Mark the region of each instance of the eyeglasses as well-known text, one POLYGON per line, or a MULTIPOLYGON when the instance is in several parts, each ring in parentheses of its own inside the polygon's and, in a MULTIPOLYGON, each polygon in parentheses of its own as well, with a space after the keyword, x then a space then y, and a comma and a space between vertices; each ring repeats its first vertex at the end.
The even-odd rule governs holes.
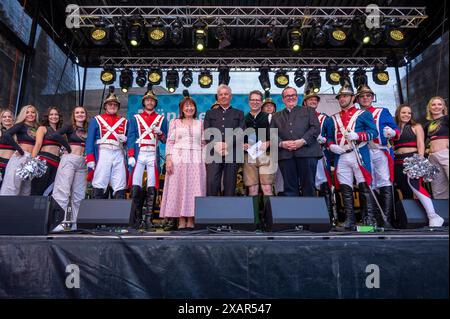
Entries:
POLYGON ((282 97, 286 99, 297 98, 297 94, 292 94, 290 95, 286 95, 282 97))
POLYGON ((358 97, 364 98, 368 98, 374 96, 372 94, 368 93, 366 94, 362 94, 358 97))
POLYGON ((248 101, 253 102, 262 102, 262 100, 258 99, 251 99, 248 101))

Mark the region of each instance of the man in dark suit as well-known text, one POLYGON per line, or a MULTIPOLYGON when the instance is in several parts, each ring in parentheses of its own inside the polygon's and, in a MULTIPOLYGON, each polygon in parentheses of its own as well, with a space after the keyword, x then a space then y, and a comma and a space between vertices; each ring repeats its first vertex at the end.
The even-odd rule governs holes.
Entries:
POLYGON ((317 141, 317 138, 320 133, 320 124, 314 110, 311 108, 297 106, 298 100, 297 91, 291 87, 286 87, 282 93, 282 98, 285 108, 273 116, 271 123, 271 128, 278 128, 278 162, 284 181, 284 190, 285 196, 299 196, 299 186, 301 186, 303 196, 311 197, 315 195, 315 176, 318 158, 323 156, 320 146, 317 141))
POLYGON ((230 104, 232 96, 231 88, 222 84, 217 88, 217 100, 220 105, 217 109, 207 110, 204 120, 205 139, 207 143, 213 143, 212 147, 207 147, 206 160, 207 182, 207 196, 218 196, 220 192, 222 175, 223 174, 223 191, 224 196, 234 196, 236 187, 237 173, 239 167, 239 163, 243 163, 243 134, 239 134, 237 138, 232 136, 232 130, 239 128, 243 130, 245 126, 244 121, 244 113, 240 110, 233 108, 230 104), (214 134, 214 130, 210 129, 216 129, 214 134))

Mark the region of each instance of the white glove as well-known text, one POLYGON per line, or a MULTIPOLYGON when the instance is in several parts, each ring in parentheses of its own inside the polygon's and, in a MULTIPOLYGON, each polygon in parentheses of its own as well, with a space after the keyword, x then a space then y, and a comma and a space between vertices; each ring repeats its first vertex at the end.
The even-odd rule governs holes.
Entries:
POLYGON ((119 140, 119 142, 125 143, 127 140, 127 139, 126 135, 122 134, 118 134, 117 136, 119 140))
POLYGON ((359 139, 359 135, 355 132, 353 131, 351 131, 346 134, 346 139, 349 141, 357 141, 359 139))
POLYGON ((336 154, 340 155, 346 152, 345 151, 343 148, 336 144, 331 144, 329 148, 330 148, 330 151, 336 154))
POLYGON ((321 135, 320 134, 317 138, 317 142, 320 144, 325 144, 327 140, 326 138, 321 135))
POLYGON ((387 126, 385 128, 384 126, 383 133, 384 137, 388 138, 388 139, 396 136, 396 132, 391 128, 387 126))
POLYGON ((132 167, 134 167, 136 163, 136 161, 134 157, 129 157, 128 160, 128 165, 132 167))
POLYGON ((95 162, 91 161, 92 162, 88 162, 87 165, 88 168, 94 170, 95 168, 95 162))
POLYGON ((162 133, 162 132, 159 127, 154 127, 153 130, 154 133, 158 135, 161 135, 162 133))

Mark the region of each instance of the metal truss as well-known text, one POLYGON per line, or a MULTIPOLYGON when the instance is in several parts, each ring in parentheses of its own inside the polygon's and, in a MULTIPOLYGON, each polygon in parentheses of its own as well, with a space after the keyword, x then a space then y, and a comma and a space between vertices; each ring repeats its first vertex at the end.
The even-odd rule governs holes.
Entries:
POLYGON ((108 66, 119 68, 127 67, 131 68, 150 67, 158 67, 164 70, 175 69, 180 71, 187 68, 195 71, 199 71, 204 69, 213 70, 217 70, 219 66, 228 66, 231 71, 249 72, 250 71, 258 71, 260 67, 268 67, 273 70, 282 68, 287 71, 293 71, 298 68, 310 69, 313 68, 323 69, 332 64, 351 70, 358 68, 370 69, 377 65, 386 66, 386 57, 380 57, 300 57, 212 57, 100 57, 101 67, 108 66))
POLYGON ((147 23, 156 18, 161 18, 166 25, 171 25, 177 18, 181 19, 184 27, 191 27, 197 21, 201 19, 207 23, 209 27, 216 27, 221 24, 231 27, 287 27, 292 19, 300 20, 303 27, 310 27, 314 20, 321 19, 324 25, 332 23, 336 20, 350 26, 352 19, 356 16, 379 16, 382 21, 386 19, 396 19, 403 28, 417 28, 421 22, 427 18, 424 7, 368 7, 224 7, 202 6, 198 7, 182 6, 80 6, 73 14, 81 16, 80 27, 93 27, 95 22, 102 19, 111 25, 119 18, 124 17, 140 16, 145 19, 147 23))

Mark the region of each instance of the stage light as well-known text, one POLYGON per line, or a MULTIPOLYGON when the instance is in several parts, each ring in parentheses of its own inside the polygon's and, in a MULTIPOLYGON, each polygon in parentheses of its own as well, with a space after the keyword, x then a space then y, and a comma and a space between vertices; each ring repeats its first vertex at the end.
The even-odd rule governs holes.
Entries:
POLYGON ((167 70, 166 81, 166 86, 168 90, 170 93, 174 93, 178 87, 179 85, 179 78, 178 71, 177 71, 173 69, 168 71, 167 70))
POLYGON ((348 31, 345 27, 344 29, 343 23, 339 21, 335 21, 332 25, 328 30, 328 40, 332 46, 342 46, 346 42, 348 35, 348 31))
POLYGON ((339 71, 340 78, 339 81, 339 84, 342 86, 347 83, 351 83, 350 76, 348 69, 345 68, 339 71))
POLYGON ((365 17, 363 16, 357 16, 353 19, 352 24, 352 32, 354 40, 359 44, 363 44, 366 45, 370 43, 371 41, 371 34, 370 32, 367 28, 365 24, 365 17))
POLYGON ((406 35, 404 30, 400 28, 400 20, 390 19, 385 22, 385 34, 386 42, 388 45, 395 46, 403 45, 406 39, 406 35))
POLYGON ((153 85, 157 85, 161 83, 162 79, 162 73, 161 69, 157 68, 152 68, 148 73, 148 81, 153 85))
POLYGON ((331 85, 338 85, 340 82, 341 75, 340 74, 337 65, 329 65, 326 69, 326 78, 327 82, 331 85))
POLYGON ((388 83, 389 79, 389 75, 387 71, 386 72, 386 67, 382 66, 375 66, 372 72, 372 77, 374 82, 379 85, 385 85, 388 83))
POLYGON ((283 88, 286 87, 289 83, 289 77, 286 72, 287 71, 281 70, 277 70, 274 77, 274 81, 275 85, 279 88, 283 88))
POLYGON ((116 79, 116 73, 113 67, 105 67, 102 71, 100 77, 101 80, 104 85, 109 85, 114 83, 116 79))
POLYGON ((230 69, 226 66, 222 66, 218 68, 219 74, 219 86, 220 84, 224 84, 228 85, 230 81, 230 74, 229 76, 230 69))
POLYGON ((95 45, 104 45, 108 42, 110 33, 109 28, 108 29, 105 22, 101 20, 95 23, 93 28, 90 33, 90 37, 92 41, 95 45))
POLYGON ((122 70, 120 77, 120 84, 121 90, 123 93, 127 93, 130 87, 132 87, 133 79, 133 74, 132 70, 126 68, 122 70))
POLYGON ((296 86, 300 88, 301 87, 305 84, 306 80, 304 74, 304 73, 301 69, 297 69, 294 74, 294 82, 296 86))
POLYGON ((310 89, 314 92, 317 93, 320 91, 321 85, 321 75, 319 70, 315 69, 309 71, 307 77, 308 89, 310 89))
POLYGON ((183 73, 182 80, 181 80, 183 85, 186 87, 190 87, 193 81, 193 77, 192 72, 191 70, 184 70, 183 73))
POLYGON ((198 79, 198 82, 201 88, 210 88, 213 82, 213 78, 210 72, 211 71, 205 70, 200 72, 198 79))
POLYGON ((195 47, 198 51, 202 51, 207 45, 207 27, 206 23, 201 20, 198 20, 193 26, 193 43, 195 47))
POLYGON ((130 29, 129 27, 128 39, 131 46, 135 47, 139 45, 142 39, 143 35, 143 24, 142 19, 138 18, 133 18, 131 24, 130 29))
POLYGON ((301 26, 298 20, 291 20, 290 25, 289 23, 288 38, 288 42, 290 47, 292 51, 297 52, 301 50, 302 44, 302 39, 303 35, 301 30, 301 26))
POLYGON ((269 68, 267 67, 261 67, 260 70, 260 74, 258 77, 260 84, 264 91, 269 91, 271 87, 271 85, 269 75, 269 68))
POLYGON ((136 81, 135 79, 137 85, 140 87, 144 87, 146 85, 147 79, 147 75, 146 71, 142 68, 137 71, 136 81))
POLYGON ((324 29, 324 28, 322 24, 319 20, 315 20, 312 26, 311 30, 311 34, 313 43, 317 46, 321 46, 325 44, 327 40, 326 32, 325 34, 324 29))
POLYGON ((172 23, 171 27, 171 31, 170 36, 172 43, 176 44, 174 45, 179 45, 182 43, 183 39, 183 25, 182 21, 178 18, 172 23))
POLYGON ((163 45, 165 41, 167 37, 166 38, 167 33, 166 28, 163 21, 159 18, 158 18, 153 21, 151 25, 147 30, 147 36, 150 43, 157 46, 163 45))
POLYGON ((366 71, 361 68, 358 68, 353 74, 353 79, 354 87, 358 88, 361 85, 367 85, 368 83, 368 79, 366 73, 366 71))
POLYGON ((223 24, 219 24, 216 33, 216 38, 219 42, 218 50, 219 49, 223 49, 231 44, 229 35, 224 25, 223 24))

